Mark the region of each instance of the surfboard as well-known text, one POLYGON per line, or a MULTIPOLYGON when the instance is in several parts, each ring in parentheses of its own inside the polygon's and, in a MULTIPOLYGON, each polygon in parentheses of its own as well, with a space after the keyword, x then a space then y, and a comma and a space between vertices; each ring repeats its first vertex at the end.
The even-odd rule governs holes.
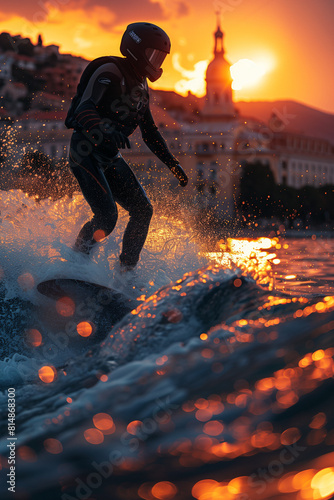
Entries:
POLYGON ((57 299, 61 297, 65 293, 75 293, 96 291, 97 292, 103 292, 109 295, 115 295, 120 293, 108 287, 98 284, 82 280, 77 279, 63 278, 56 278, 41 282, 37 286, 37 290, 44 295, 52 298, 57 299))

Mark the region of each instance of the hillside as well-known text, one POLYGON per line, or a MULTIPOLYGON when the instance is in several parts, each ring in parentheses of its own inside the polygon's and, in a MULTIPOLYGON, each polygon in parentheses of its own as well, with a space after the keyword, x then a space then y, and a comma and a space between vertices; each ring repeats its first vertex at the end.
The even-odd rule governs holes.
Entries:
MULTIPOLYGON (((284 131, 299 133, 326 139, 334 144, 334 114, 326 113, 298 102, 289 100, 279 100, 275 101, 262 101, 244 102, 242 101, 234 103, 242 116, 255 118, 267 124, 273 112, 281 117, 284 124, 284 131)), ((183 113, 187 118, 194 117, 194 113, 202 107, 204 102, 204 98, 199 98, 189 93, 188 97, 184 97, 172 91, 151 91, 154 102, 179 116, 183 113)))
POLYGON ((237 102, 236 106, 242 116, 253 117, 258 119, 267 123, 273 112, 277 113, 277 110, 281 115, 286 117, 286 123, 285 131, 301 133, 306 135, 310 135, 316 137, 324 138, 330 141, 334 144, 334 115, 326 113, 295 101, 285 100, 268 102, 265 101, 249 102, 237 102))

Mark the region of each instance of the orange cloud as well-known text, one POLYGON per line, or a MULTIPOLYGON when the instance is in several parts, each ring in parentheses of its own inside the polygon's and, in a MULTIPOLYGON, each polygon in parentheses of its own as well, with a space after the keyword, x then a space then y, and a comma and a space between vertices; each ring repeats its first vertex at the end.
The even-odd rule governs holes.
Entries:
POLYGON ((105 53, 118 52, 119 42, 119 36, 112 33, 111 31, 101 30, 100 25, 100 21, 113 24, 115 17, 108 9, 101 7, 95 7, 88 17, 84 11, 79 9, 62 11, 50 7, 48 13, 43 19, 41 15, 39 22, 28 21, 27 19, 16 15, 9 17, 4 21, 0 21, 0 31, 7 31, 11 33, 19 33, 30 38, 35 42, 39 33, 43 34, 44 45, 55 44, 60 45, 61 51, 66 53, 68 52, 85 57, 88 59, 101 55, 101 48, 104 47, 105 53))
POLYGON ((183 78, 178 81, 175 85, 175 89, 179 94, 186 95, 188 91, 199 96, 204 96, 206 92, 205 77, 207 66, 209 61, 205 60, 196 62, 192 70, 188 70, 184 68, 181 64, 180 60, 181 54, 179 53, 174 53, 173 55, 172 62, 175 70, 181 74, 183 78))
MULTIPOLYGON (((156 21, 166 19, 171 16, 184 16, 188 14, 189 10, 188 4, 182 0, 140 0, 126 0, 126 9, 123 2, 110 2, 110 0, 94 0, 93 2, 88 0, 34 0, 27 2, 23 0, 16 2, 8 2, 1 7, 1 14, 7 18, 14 16, 24 19, 30 23, 37 24, 47 21, 51 12, 56 10, 63 13, 68 10, 71 11, 76 11, 80 10, 86 13, 88 19, 91 13, 98 9, 102 11, 107 11, 112 14, 115 21, 113 24, 128 23, 139 20, 150 20, 155 19, 156 21)), ((101 19, 101 23, 110 29, 108 22, 101 19)))

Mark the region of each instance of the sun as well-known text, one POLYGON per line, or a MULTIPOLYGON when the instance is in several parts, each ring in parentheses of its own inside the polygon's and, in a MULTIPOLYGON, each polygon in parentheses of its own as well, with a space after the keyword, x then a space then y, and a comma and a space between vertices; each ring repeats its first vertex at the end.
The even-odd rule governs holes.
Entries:
POLYGON ((261 80, 265 74, 269 71, 269 67, 262 63, 257 63, 252 60, 248 59, 241 59, 232 65, 230 69, 232 80, 232 90, 239 90, 250 87, 256 86, 261 80))

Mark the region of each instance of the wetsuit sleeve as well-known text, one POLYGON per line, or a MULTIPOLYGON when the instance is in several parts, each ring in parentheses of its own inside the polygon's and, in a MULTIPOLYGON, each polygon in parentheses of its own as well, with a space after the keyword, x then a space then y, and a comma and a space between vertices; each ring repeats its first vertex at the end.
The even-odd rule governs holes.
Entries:
POLYGON ((148 107, 139 125, 141 130, 142 136, 145 143, 152 152, 164 163, 170 168, 171 168, 179 164, 179 162, 172 154, 169 150, 167 145, 154 122, 151 112, 148 107))
POLYGON ((180 185, 184 187, 189 182, 186 174, 183 170, 178 161, 170 152, 165 141, 158 130, 157 126, 155 124, 149 108, 148 107, 140 124, 143 140, 149 148, 162 162, 166 164, 173 174, 178 180, 180 185))

